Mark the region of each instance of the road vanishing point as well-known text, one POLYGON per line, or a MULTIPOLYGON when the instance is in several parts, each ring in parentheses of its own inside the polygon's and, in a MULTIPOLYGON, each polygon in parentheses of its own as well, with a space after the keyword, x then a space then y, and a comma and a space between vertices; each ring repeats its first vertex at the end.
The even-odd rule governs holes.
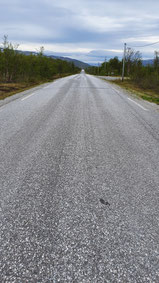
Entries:
POLYGON ((83 73, 60 79, 14 96, 0 107, 0 201, 1 205, 0 222, 0 282, 30 283, 49 282, 91 283, 140 282, 150 283, 159 282, 159 112, 155 105, 132 97, 118 87, 97 77, 83 73))

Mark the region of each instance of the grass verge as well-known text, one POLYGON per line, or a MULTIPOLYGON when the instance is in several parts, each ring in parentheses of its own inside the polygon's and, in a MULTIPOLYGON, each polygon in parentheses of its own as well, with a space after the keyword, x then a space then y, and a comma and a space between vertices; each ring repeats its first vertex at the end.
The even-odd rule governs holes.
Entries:
POLYGON ((34 83, 27 83, 23 82, 19 83, 1 83, 0 81, 0 100, 2 100, 8 97, 18 93, 32 88, 42 84, 54 81, 56 79, 64 77, 71 75, 72 74, 65 74, 61 75, 55 75, 52 80, 42 81, 41 81, 34 83))
POLYGON ((0 100, 2 100, 17 93, 24 91, 37 86, 45 82, 38 83, 34 83, 30 84, 26 83, 0 83, 0 100))
POLYGON ((157 91, 150 89, 145 89, 139 86, 132 81, 130 80, 126 80, 123 82, 120 80, 113 80, 112 83, 116 84, 125 89, 129 91, 139 97, 150 102, 151 102, 155 103, 159 105, 159 93, 157 91))

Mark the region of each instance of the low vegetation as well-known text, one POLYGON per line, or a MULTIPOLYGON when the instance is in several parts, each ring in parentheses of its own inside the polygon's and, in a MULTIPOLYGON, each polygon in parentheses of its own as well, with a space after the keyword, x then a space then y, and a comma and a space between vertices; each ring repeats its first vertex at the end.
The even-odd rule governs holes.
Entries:
POLYGON ((44 49, 42 46, 36 55, 35 53, 29 55, 25 55, 24 53, 17 50, 19 46, 13 46, 13 44, 9 42, 7 36, 4 36, 4 40, 2 44, 2 48, 0 50, 0 99, 2 99, 19 91, 45 82, 51 81, 57 78, 77 73, 81 70, 79 68, 75 67, 74 63, 48 57, 44 55, 44 49))
POLYGON ((150 102, 155 102, 153 103, 159 104, 159 92, 156 91, 150 88, 144 88, 140 86, 135 82, 132 80, 124 80, 124 82, 123 82, 120 80, 113 80, 115 81, 111 81, 111 82, 116 84, 120 86, 129 91, 135 95, 141 98, 150 102))
MULTIPOLYGON (((139 96, 146 100, 159 104, 159 52, 155 51, 153 64, 145 66, 142 63, 142 54, 138 51, 136 52, 128 47, 126 55, 125 73, 125 77, 130 78, 123 81, 119 80, 114 82, 134 92, 139 96)), ((87 68, 86 72, 94 75, 107 76, 121 76, 122 72, 122 68, 123 62, 118 59, 118 57, 115 57, 107 62, 102 63, 100 67, 93 67, 87 68)))

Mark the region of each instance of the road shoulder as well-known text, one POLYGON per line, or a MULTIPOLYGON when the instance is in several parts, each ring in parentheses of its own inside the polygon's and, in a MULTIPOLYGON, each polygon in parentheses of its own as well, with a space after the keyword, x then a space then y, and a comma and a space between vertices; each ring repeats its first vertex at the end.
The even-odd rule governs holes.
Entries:
POLYGON ((98 77, 99 78, 103 81, 104 81, 112 87, 110 88, 112 88, 117 91, 118 94, 123 94, 137 102, 142 103, 143 107, 157 111, 159 111, 159 105, 153 102, 150 102, 141 98, 141 97, 137 95, 137 93, 132 90, 132 91, 129 89, 127 89, 123 87, 118 85, 115 81, 116 77, 113 82, 112 78, 111 81, 108 77, 108 79, 105 77, 100 77, 102 76, 98 77))

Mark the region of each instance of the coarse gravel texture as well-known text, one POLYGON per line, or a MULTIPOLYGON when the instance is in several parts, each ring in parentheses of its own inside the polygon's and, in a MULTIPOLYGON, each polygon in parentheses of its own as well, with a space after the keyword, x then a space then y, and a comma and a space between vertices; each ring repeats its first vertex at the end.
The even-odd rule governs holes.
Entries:
POLYGON ((37 89, 30 98, 28 93, 0 107, 0 200, 1 207, 0 222, 0 282, 33 283, 46 282, 61 283, 65 282, 90 283, 119 282, 146 283, 159 282, 159 113, 150 103, 134 100, 148 110, 141 109, 138 105, 129 100, 125 92, 114 89, 111 84, 83 72, 80 74, 61 79, 37 89))

